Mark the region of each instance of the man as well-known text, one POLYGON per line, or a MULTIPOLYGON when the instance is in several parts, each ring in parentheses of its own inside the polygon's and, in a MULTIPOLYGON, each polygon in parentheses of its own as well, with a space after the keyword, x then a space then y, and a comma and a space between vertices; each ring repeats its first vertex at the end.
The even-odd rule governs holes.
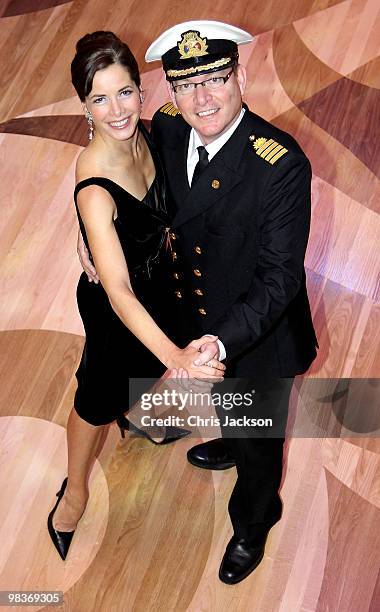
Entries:
MULTIPOLYGON (((229 504, 229 511, 234 531, 222 561, 218 577, 224 582, 232 585, 242 580, 255 569, 263 557, 266 538, 270 528, 280 519, 282 506, 278 492, 282 470, 282 455, 286 410, 293 377, 307 370, 316 354, 316 342, 305 285, 304 256, 309 232, 311 171, 309 162, 293 138, 252 113, 242 103, 246 82, 246 71, 238 62, 238 45, 253 40, 249 33, 220 22, 194 21, 177 25, 163 33, 149 48, 146 55, 146 61, 162 60, 172 102, 164 105, 153 117, 152 132, 166 167, 169 187, 176 209, 171 231, 173 291, 177 302, 173 331, 185 343, 206 333, 216 334, 220 340, 202 345, 199 362, 205 363, 214 356, 226 360, 226 375, 236 380, 235 390, 256 389, 256 414, 279 414, 279 427, 273 437, 252 436, 244 427, 234 437, 228 427, 222 427, 223 439, 212 440, 194 447, 188 453, 189 463, 205 469, 228 469, 236 465, 238 476, 229 504)), ((249 414, 249 407, 239 413, 249 414)))
MULTIPOLYGON (((208 469, 224 469, 237 465, 238 478, 229 505, 234 535, 227 547, 219 573, 221 580, 231 584, 244 579, 262 560, 267 532, 281 516, 281 503, 278 492, 281 479, 284 417, 293 377, 306 371, 316 354, 316 342, 305 285, 304 256, 309 232, 311 171, 309 162, 293 138, 244 108, 242 102, 246 81, 246 71, 238 62, 238 45, 253 40, 247 32, 219 22, 197 21, 176 25, 165 32, 148 48, 146 61, 162 60, 172 104, 165 104, 153 117, 152 132, 165 164, 170 190, 176 206, 172 229, 174 290, 178 304, 177 319, 184 321, 183 342, 210 332, 220 337, 218 359, 226 358, 226 376, 240 378, 246 391, 254 381, 259 403, 255 411, 279 415, 277 437, 263 438, 250 436, 244 429, 240 438, 232 436, 198 445, 189 451, 188 458, 192 464, 208 469)), ((205 348, 204 359, 214 357, 211 343, 205 348)), ((227 428, 222 435, 231 435, 227 428)))

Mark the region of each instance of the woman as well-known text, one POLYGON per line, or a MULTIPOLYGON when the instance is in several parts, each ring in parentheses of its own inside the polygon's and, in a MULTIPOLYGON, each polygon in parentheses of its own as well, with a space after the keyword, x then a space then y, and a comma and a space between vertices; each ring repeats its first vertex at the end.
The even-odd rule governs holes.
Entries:
MULTIPOLYGON (((71 68, 73 84, 83 105, 89 128, 90 143, 78 158, 76 170, 76 186, 74 195, 80 227, 100 279, 100 284, 89 283, 84 272, 80 278, 77 294, 79 310, 84 324, 86 339, 82 360, 77 373, 78 388, 67 426, 68 449, 68 478, 64 480, 55 506, 48 517, 49 533, 61 557, 65 559, 77 524, 85 509, 88 497, 88 478, 94 461, 104 442, 111 422, 121 417, 128 408, 128 377, 159 377, 167 367, 176 376, 184 371, 189 377, 220 380, 224 365, 214 360, 206 366, 193 366, 202 340, 196 341, 184 349, 179 349, 153 320, 166 311, 158 297, 163 295, 159 263, 162 257, 170 220, 166 208, 163 173, 155 151, 139 119, 143 97, 137 63, 129 48, 110 32, 96 32, 79 39, 71 68)), ((179 437, 188 432, 176 432, 179 437)))

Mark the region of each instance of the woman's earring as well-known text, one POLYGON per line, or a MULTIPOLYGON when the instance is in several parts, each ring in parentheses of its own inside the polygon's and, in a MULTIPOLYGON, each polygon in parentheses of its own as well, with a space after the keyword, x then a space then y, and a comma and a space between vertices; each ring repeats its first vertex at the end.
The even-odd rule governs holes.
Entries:
POLYGON ((85 117, 87 121, 89 128, 88 135, 88 139, 90 142, 93 138, 94 126, 93 122, 93 118, 90 112, 89 112, 87 108, 85 111, 85 117))
POLYGON ((144 99, 144 94, 142 93, 140 93, 140 103, 143 104, 145 97, 144 99))

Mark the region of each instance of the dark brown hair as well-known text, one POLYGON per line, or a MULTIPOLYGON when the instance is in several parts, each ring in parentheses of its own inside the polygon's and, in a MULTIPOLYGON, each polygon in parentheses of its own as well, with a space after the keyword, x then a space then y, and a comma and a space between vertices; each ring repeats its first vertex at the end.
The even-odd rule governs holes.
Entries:
POLYGON ((73 85, 81 101, 84 102, 86 97, 91 91, 95 73, 113 64, 119 64, 127 69, 132 80, 139 88, 141 81, 138 66, 135 58, 127 44, 121 41, 114 33, 107 31, 96 31, 81 38, 76 45, 76 54, 71 64, 71 73, 73 85))

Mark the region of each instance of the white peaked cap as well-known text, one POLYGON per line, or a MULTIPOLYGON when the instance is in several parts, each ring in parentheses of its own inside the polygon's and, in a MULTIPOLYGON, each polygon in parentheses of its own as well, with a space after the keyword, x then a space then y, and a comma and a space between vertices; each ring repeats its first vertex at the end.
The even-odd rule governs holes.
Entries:
POLYGON ((183 33, 192 30, 199 32, 201 36, 205 37, 209 40, 216 39, 224 39, 234 42, 238 45, 248 43, 253 40, 253 36, 247 32, 239 28, 219 21, 197 20, 180 23, 163 32, 149 47, 146 53, 145 58, 146 62, 151 62, 160 60, 165 53, 177 45, 183 33))

